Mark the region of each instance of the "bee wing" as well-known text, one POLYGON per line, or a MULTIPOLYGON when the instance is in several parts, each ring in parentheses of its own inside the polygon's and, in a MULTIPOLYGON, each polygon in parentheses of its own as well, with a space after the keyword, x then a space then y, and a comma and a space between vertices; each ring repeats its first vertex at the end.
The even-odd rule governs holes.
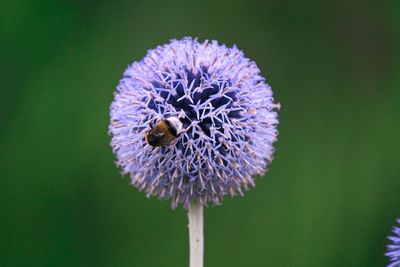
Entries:
POLYGON ((165 133, 161 128, 157 127, 156 127, 152 129, 150 133, 154 136, 160 137, 165 135, 165 133))

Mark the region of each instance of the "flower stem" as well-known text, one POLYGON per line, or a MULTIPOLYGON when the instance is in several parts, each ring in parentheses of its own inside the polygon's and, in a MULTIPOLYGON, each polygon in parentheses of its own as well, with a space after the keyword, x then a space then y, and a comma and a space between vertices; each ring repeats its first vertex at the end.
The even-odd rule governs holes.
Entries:
POLYGON ((190 251, 190 267, 203 267, 203 256, 204 246, 203 223, 203 206, 198 202, 192 202, 189 204, 188 215, 189 223, 188 227, 189 227, 190 251))

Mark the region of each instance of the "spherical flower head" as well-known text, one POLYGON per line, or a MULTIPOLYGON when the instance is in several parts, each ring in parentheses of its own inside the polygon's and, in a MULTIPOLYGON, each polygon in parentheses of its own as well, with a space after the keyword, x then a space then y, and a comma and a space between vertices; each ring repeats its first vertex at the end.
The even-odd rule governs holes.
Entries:
MULTIPOLYGON (((395 226, 393 228, 393 236, 388 237, 388 239, 392 242, 391 244, 387 246, 387 253, 384 255, 389 257, 390 258, 390 262, 388 266, 389 267, 400 267, 400 227, 399 227, 395 226)), ((400 226, 400 219, 397 220, 397 221, 399 225, 400 226)))
POLYGON ((169 43, 148 51, 146 56, 140 61, 132 63, 126 70, 117 87, 110 110, 111 121, 109 131, 112 137, 111 145, 123 174, 129 174, 133 185, 150 196, 155 196, 162 199, 171 199, 173 209, 180 203, 186 207, 190 201, 197 201, 204 205, 210 203, 219 205, 224 195, 243 194, 243 191, 254 185, 253 175, 264 175, 267 164, 273 159, 273 144, 277 138, 277 109, 279 105, 274 103, 271 89, 266 83, 255 63, 247 58, 236 46, 229 48, 214 41, 205 41, 200 43, 195 39, 187 37, 180 40, 173 40, 169 43), (171 142, 160 146, 151 146, 145 137, 159 122, 170 118, 179 119, 182 125, 180 131, 171 142))

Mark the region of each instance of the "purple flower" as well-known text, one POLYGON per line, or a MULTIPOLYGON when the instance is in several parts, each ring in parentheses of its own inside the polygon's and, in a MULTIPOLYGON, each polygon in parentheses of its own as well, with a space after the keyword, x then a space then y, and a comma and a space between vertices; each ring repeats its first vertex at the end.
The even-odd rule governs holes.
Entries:
POLYGON ((279 108, 279 104, 274 104, 271 89, 266 83, 255 63, 247 58, 236 46, 229 48, 214 41, 200 43, 195 39, 188 37, 179 40, 173 40, 169 43, 148 51, 147 55, 139 62, 135 62, 128 67, 118 85, 110 111, 111 120, 109 131, 112 137, 111 145, 123 174, 130 174, 133 185, 150 196, 155 196, 162 199, 171 199, 173 209, 181 202, 185 206, 194 199, 204 205, 208 203, 219 204, 224 195, 242 195, 243 191, 254 185, 253 175, 264 175, 266 166, 273 158, 273 144, 277 138, 277 112, 273 110, 279 108), (168 135, 169 139, 160 146, 153 146, 166 134, 153 131, 154 127, 167 120, 182 125, 178 133, 174 127, 175 135, 168 135))
MULTIPOLYGON (((400 267, 400 227, 393 226, 393 236, 388 237, 389 240, 391 240, 392 244, 388 245, 387 248, 387 253, 384 255, 390 258, 390 263, 387 267, 400 267)), ((400 223, 400 219, 398 219, 397 221, 399 225, 400 223)))

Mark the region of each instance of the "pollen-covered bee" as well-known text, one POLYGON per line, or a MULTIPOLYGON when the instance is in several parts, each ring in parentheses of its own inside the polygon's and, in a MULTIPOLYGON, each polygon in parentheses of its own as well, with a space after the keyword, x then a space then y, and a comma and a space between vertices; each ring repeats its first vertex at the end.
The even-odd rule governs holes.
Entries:
POLYGON ((170 144, 181 134, 182 128, 182 122, 176 117, 169 117, 169 118, 161 120, 154 125, 151 129, 146 132, 145 138, 147 143, 152 146, 165 146, 170 144))

